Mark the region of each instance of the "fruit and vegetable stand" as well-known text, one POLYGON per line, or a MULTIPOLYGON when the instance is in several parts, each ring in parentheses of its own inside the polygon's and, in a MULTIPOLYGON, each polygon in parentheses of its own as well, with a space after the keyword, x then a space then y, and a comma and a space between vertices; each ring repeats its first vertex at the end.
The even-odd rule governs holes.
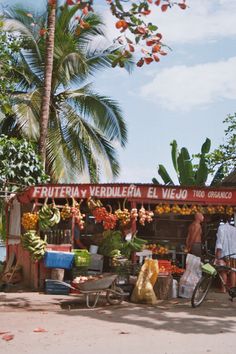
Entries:
MULTIPOLYGON (((173 186, 169 187, 150 184, 85 184, 53 185, 31 186, 21 193, 16 194, 8 203, 8 221, 7 256, 14 252, 23 268, 25 284, 36 289, 41 286, 46 278, 50 277, 50 268, 45 265, 45 252, 73 252, 78 260, 78 252, 72 250, 77 248, 84 249, 85 255, 91 245, 97 245, 104 259, 109 258, 108 266, 121 272, 123 263, 125 269, 133 269, 139 262, 135 253, 144 249, 151 251, 152 257, 160 260, 159 267, 163 274, 182 274, 183 270, 185 253, 184 248, 188 225, 193 221, 193 215, 197 212, 205 213, 204 234, 204 241, 214 244, 215 230, 221 215, 225 213, 233 215, 236 204, 236 190, 225 188, 202 188, 173 186)), ((133 275, 134 271, 130 271, 128 275, 133 275)))

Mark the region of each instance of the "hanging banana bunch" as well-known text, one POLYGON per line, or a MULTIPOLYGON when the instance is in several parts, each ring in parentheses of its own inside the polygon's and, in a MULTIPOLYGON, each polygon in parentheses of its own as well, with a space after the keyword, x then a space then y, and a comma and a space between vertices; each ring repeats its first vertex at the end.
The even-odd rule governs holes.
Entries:
POLYGON ((55 203, 48 205, 46 202, 39 211, 38 216, 39 214, 39 222, 38 222, 40 230, 46 230, 52 228, 52 227, 60 222, 60 210, 56 207, 55 203))
POLYGON ((40 260, 44 255, 46 250, 47 242, 46 243, 47 236, 45 236, 44 240, 42 240, 35 230, 29 230, 21 236, 21 241, 22 247, 30 253, 33 260, 36 261, 40 260))

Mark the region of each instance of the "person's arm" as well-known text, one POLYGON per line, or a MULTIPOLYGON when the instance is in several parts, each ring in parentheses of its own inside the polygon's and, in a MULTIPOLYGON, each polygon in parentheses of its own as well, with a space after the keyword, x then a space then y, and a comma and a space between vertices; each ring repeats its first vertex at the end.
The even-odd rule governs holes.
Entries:
POLYGON ((217 233, 216 238, 217 236, 215 248, 215 253, 216 259, 220 259, 222 256, 222 238, 223 234, 221 229, 219 226, 217 233))

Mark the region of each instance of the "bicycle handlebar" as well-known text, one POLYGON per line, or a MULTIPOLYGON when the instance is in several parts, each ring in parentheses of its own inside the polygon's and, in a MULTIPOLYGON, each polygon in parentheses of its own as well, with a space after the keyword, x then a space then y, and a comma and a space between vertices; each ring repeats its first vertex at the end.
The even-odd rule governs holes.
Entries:
POLYGON ((230 258, 231 256, 236 255, 236 253, 232 253, 219 258, 218 258, 213 254, 211 254, 207 249, 206 256, 210 256, 211 258, 215 258, 219 260, 226 258, 230 258))

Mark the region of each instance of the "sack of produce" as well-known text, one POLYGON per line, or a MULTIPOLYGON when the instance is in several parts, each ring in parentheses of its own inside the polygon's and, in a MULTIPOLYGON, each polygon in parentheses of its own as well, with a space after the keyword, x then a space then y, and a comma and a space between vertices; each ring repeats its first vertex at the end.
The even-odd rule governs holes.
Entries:
POLYGON ((159 271, 158 262, 157 260, 150 259, 146 259, 140 271, 136 285, 131 296, 131 301, 137 303, 142 303, 153 304, 157 303, 157 300, 153 287, 156 282, 158 275, 159 271))

